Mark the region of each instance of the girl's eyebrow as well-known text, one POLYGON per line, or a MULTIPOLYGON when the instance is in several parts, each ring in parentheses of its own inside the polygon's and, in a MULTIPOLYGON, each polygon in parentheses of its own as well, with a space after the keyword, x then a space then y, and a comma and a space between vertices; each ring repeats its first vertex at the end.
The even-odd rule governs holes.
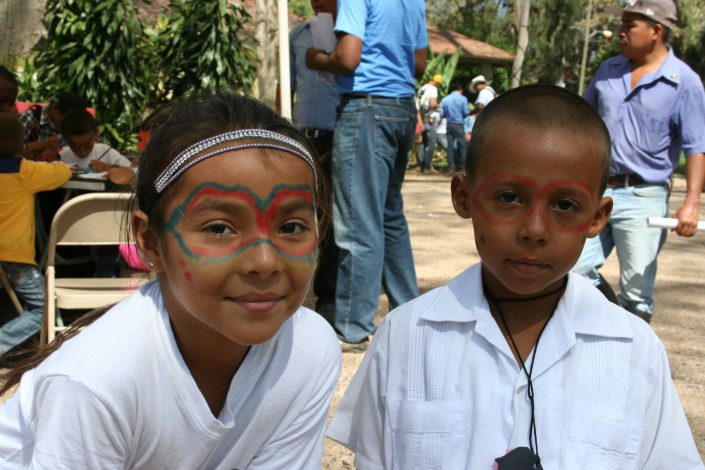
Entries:
MULTIPOLYGON (((222 198, 207 196, 198 201, 189 212, 194 212, 208 210, 217 210, 225 212, 240 212, 245 209, 252 206, 252 204, 237 198, 232 199, 228 198, 222 198)), ((289 196, 282 199, 276 210, 294 211, 304 209, 311 209, 314 207, 310 199, 299 196, 289 196)))
POLYGON ((238 212, 242 211, 245 208, 251 206, 247 202, 237 199, 219 198, 207 196, 196 202, 189 212, 193 213, 194 212, 208 210, 217 210, 225 212, 233 211, 238 212))

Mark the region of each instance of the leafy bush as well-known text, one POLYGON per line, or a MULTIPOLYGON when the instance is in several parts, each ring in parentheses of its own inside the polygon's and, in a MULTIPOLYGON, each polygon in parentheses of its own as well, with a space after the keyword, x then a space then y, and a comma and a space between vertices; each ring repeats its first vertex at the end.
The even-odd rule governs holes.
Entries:
POLYGON ((19 78, 22 85, 22 98, 34 101, 48 101, 60 91, 73 91, 83 94, 97 110, 97 121, 103 137, 114 145, 125 150, 133 149, 136 142, 136 130, 149 108, 161 106, 168 99, 200 90, 231 89, 251 89, 255 76, 255 43, 245 26, 252 19, 240 3, 226 0, 171 0, 166 11, 155 25, 145 28, 150 21, 138 7, 135 0, 46 0, 44 24, 49 35, 38 44, 34 53, 20 64, 19 78))
POLYGON ((74 91, 83 94, 97 110, 97 120, 104 137, 113 144, 124 148, 133 140, 132 131, 139 122, 153 78, 154 54, 150 51, 139 15, 139 10, 133 1, 115 0, 47 0, 44 21, 48 34, 46 40, 40 43, 35 63, 38 92, 47 100, 61 91, 74 91))
POLYGON ((156 48, 161 64, 159 75, 160 86, 154 94, 157 104, 171 97, 177 97, 201 90, 232 89, 251 89, 255 78, 256 51, 253 45, 255 41, 251 33, 246 30, 245 24, 251 21, 250 15, 240 3, 223 0, 213 0, 205 2, 201 0, 171 0, 167 15, 162 17, 165 27, 157 31, 156 40, 156 48))

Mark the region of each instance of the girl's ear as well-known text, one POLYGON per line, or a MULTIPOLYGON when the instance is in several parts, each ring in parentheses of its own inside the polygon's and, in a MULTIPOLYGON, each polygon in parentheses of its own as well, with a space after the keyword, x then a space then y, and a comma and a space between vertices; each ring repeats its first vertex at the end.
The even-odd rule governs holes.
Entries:
POLYGON ((161 272, 162 266, 158 238, 153 228, 149 226, 148 216, 142 210, 135 210, 132 215, 132 223, 133 235, 144 263, 148 267, 150 271, 156 273, 161 272))
POLYGON ((471 208, 472 206, 470 190, 470 182, 468 176, 459 173, 454 175, 451 181, 451 195, 454 209, 459 216, 465 219, 468 219, 472 217, 472 212, 471 208))
POLYGON ((602 197, 599 203, 591 224, 588 229, 587 237, 590 238, 597 236, 602 230, 608 221, 613 207, 613 201, 611 197, 602 197))

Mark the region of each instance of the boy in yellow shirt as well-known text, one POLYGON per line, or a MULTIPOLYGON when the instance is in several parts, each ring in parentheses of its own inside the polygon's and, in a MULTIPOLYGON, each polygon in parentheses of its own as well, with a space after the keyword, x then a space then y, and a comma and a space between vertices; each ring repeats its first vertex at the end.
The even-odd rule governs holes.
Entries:
POLYGON ((23 135, 24 129, 18 118, 8 113, 0 113, 0 264, 6 273, 16 293, 24 303, 26 310, 18 317, 4 324, 0 330, 0 356, 37 333, 40 329, 45 293, 44 278, 37 268, 35 258, 35 193, 54 189, 60 186, 71 177, 71 169, 63 163, 42 163, 22 159, 18 154, 23 147, 23 135))

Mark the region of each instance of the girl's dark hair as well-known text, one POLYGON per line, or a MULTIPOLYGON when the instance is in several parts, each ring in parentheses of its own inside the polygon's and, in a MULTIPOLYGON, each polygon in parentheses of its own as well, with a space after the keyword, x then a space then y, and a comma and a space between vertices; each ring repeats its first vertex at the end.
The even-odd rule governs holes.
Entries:
MULTIPOLYGON (((275 131, 290 137, 304 145, 312 155, 316 155, 315 151, 308 141, 290 122, 262 103, 254 98, 227 92, 219 92, 195 95, 173 103, 150 120, 152 135, 140 160, 136 193, 137 205, 148 216, 150 225, 160 233, 164 227, 164 203, 178 185, 178 180, 159 195, 154 187, 154 183, 159 175, 181 151, 196 142, 221 133, 243 129, 265 129, 275 131)), ((317 164, 316 169, 318 181, 323 183, 321 188, 316 188, 317 207, 319 208, 319 221, 323 234, 329 225, 328 197, 327 185, 317 164)))
MULTIPOLYGON (((154 188, 154 181, 164 169, 182 150, 196 142, 224 132, 249 128, 272 130, 295 139, 307 148, 312 155, 316 156, 315 151, 306 138, 285 119, 262 103, 252 98, 227 92, 217 92, 197 95, 174 101, 150 120, 152 136, 140 160, 136 190, 136 205, 148 216, 150 226, 158 232, 163 232, 165 220, 164 212, 165 203, 178 185, 178 180, 159 195, 154 188)), ((86 315, 73 323, 69 329, 58 335, 52 343, 33 352, 31 356, 15 365, 10 371, 0 377, 0 396, 17 384, 23 373, 36 367, 65 341, 76 335, 82 327, 89 325, 111 307, 106 307, 86 315)), ((316 206, 319 212, 319 240, 323 238, 329 224, 330 216, 327 183, 317 164, 316 171, 319 187, 315 189, 316 206)))
POLYGON ((63 117, 61 125, 61 133, 64 138, 74 136, 97 132, 97 126, 95 118, 90 113, 84 109, 74 109, 67 112, 63 117))

